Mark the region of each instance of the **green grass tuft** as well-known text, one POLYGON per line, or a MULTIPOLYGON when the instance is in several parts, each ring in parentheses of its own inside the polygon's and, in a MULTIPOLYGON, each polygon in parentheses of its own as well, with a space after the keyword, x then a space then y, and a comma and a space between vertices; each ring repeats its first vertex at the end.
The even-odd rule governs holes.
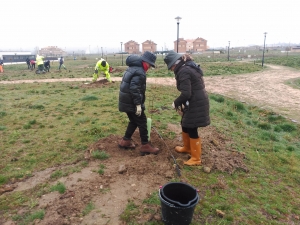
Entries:
POLYGON ((92 157, 96 159, 104 160, 109 158, 109 154, 104 151, 101 151, 97 150, 92 152, 92 157))
POLYGON ((61 194, 65 193, 66 189, 65 185, 62 183, 58 182, 56 185, 52 186, 51 187, 50 189, 53 193, 53 191, 57 191, 61 194))

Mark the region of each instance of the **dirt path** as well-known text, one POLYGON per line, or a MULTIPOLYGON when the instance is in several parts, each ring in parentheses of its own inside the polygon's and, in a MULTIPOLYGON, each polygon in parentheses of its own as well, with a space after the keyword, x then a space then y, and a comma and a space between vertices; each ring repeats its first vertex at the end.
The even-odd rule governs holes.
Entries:
MULTIPOLYGON (((283 83, 286 81, 295 78, 300 78, 300 71, 299 71, 286 67, 272 65, 268 65, 268 68, 264 71, 248 74, 225 76, 221 76, 205 77, 207 92, 220 94, 237 100, 268 109, 285 116, 293 120, 300 121, 300 89, 295 89, 283 83)), ((0 84, 13 84, 22 83, 45 82, 54 82, 83 81, 91 82, 92 78, 65 78, 61 79, 28 80, 6 81, 1 81, 0 84)), ((148 78, 146 82, 159 84, 163 83, 167 85, 175 85, 175 78, 148 78)), ((112 81, 121 81, 121 77, 114 77, 112 81)))

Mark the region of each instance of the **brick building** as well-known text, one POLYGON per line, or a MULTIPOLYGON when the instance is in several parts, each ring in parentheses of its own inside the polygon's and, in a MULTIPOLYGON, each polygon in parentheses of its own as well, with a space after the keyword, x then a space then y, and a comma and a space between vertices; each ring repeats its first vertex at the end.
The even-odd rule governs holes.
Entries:
POLYGON ((198 37, 198 38, 193 41, 193 52, 203 52, 207 50, 207 40, 198 37))
MULTIPOLYGON (((187 41, 182 38, 179 38, 178 47, 178 53, 186 53, 187 49, 187 41)), ((177 52, 177 41, 178 40, 174 41, 174 51, 177 52)))
MULTIPOLYGON (((202 52, 207 50, 207 40, 198 37, 197 39, 188 39, 184 40, 183 38, 179 38, 178 49, 178 53, 189 53, 202 52)), ((177 52, 177 41, 178 40, 174 41, 174 51, 177 52)))
POLYGON ((51 57, 55 57, 66 56, 67 54, 66 52, 56 46, 47 46, 49 47, 41 48, 38 52, 38 54, 47 57, 45 56, 51 57))
POLYGON ((142 53, 146 52, 144 51, 155 52, 157 49, 157 44, 150 40, 146 40, 146 41, 142 43, 142 53))
POLYGON ((129 53, 130 54, 138 54, 140 53, 139 48, 139 44, 136 42, 132 40, 129 41, 124 44, 124 51, 129 53))

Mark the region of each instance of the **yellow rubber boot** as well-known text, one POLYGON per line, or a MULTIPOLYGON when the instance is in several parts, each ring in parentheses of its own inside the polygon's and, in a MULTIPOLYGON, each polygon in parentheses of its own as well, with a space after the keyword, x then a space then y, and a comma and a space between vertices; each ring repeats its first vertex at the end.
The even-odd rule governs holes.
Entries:
POLYGON ((191 153, 191 157, 188 161, 184 162, 184 165, 192 166, 196 166, 201 165, 201 140, 200 138, 194 139, 191 138, 190 141, 191 153))
POLYGON ((182 132, 182 138, 184 146, 183 147, 179 146, 177 146, 175 147, 175 151, 179 153, 191 153, 190 144, 190 140, 189 135, 188 133, 182 132))

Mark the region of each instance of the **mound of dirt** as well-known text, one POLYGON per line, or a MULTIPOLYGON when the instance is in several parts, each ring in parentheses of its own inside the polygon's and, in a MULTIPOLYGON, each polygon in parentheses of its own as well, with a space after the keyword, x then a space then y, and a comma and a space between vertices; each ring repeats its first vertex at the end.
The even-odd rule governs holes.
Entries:
MULTIPOLYGON (((140 139, 138 129, 133 135, 132 140, 137 146, 135 150, 126 150, 118 148, 118 141, 122 138, 119 136, 111 135, 92 144, 85 153, 85 158, 89 161, 89 165, 80 172, 61 178, 57 181, 52 183, 51 185, 61 182, 66 186, 67 190, 64 194, 53 192, 43 195, 39 200, 38 208, 34 210, 45 209, 45 214, 44 219, 40 221, 35 221, 35 224, 49 225, 78 224, 123 224, 119 221, 119 217, 125 209, 128 201, 132 201, 141 206, 143 200, 148 197, 161 186, 178 176, 175 169, 173 159, 170 154, 171 152, 182 169, 182 162, 188 159, 188 155, 176 153, 173 149, 177 145, 182 144, 181 137, 180 126, 170 125, 169 129, 177 134, 173 140, 168 139, 164 140, 159 137, 158 130, 152 129, 151 136, 151 143, 162 151, 157 155, 152 155, 140 156, 139 150, 140 144, 140 139), (109 158, 105 160, 100 160, 93 157, 96 151, 104 151, 109 154, 109 158), (88 205, 93 206, 92 211, 87 213, 86 209, 88 205), (99 173, 100 168, 104 170, 99 173)), ((217 132, 213 127, 205 127, 200 130, 200 134, 202 141, 202 157, 203 167, 209 167, 211 171, 217 170, 232 173, 239 168, 248 171, 243 161, 244 154, 229 149, 225 146, 230 146, 230 141, 217 132)), ((142 213, 138 215, 139 221, 142 224, 150 220, 160 220, 160 207, 154 206, 152 215, 142 213)), ((31 178, 19 184, 18 190, 24 190, 21 186, 26 187, 26 182, 37 182, 32 179, 40 177, 36 174, 31 178)), ((19 215, 26 213, 30 209, 20 209, 19 215)), ((181 182, 188 182, 185 178, 181 177, 181 182)))
MULTIPOLYGON (((97 88, 106 86, 112 84, 106 79, 101 79, 99 80, 95 81, 97 82, 86 83, 81 85, 80 87, 83 88, 97 88)), ((115 81, 112 81, 112 83, 115 83, 115 81)))

